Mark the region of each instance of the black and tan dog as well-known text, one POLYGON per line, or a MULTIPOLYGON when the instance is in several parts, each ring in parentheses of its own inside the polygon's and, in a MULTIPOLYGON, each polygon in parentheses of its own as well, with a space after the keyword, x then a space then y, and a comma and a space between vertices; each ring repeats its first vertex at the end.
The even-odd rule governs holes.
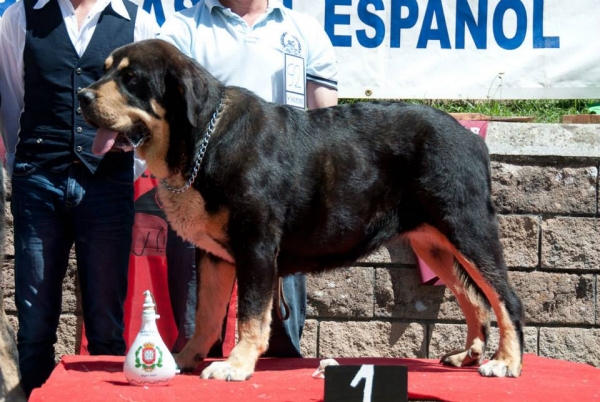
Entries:
POLYGON ((402 236, 455 294, 466 317, 468 332, 465 350, 452 351, 442 358, 443 363, 458 366, 482 363, 488 334, 491 309, 496 314, 501 340, 493 359, 478 369, 483 376, 520 376, 523 350, 522 304, 508 283, 491 194, 489 157, 484 141, 467 130, 447 114, 428 107, 389 102, 361 103, 307 111, 265 102, 247 90, 222 85, 202 67, 165 42, 150 39, 115 50, 106 61, 106 75, 78 95, 87 120, 100 128, 94 146, 96 153, 135 147, 154 175, 164 180, 158 190, 170 223, 180 235, 210 253, 201 263, 196 333, 176 359, 181 368, 195 368, 220 335, 222 321, 235 277, 239 287, 238 323, 239 342, 226 361, 213 363, 202 372, 202 377, 245 381, 253 372, 258 357, 267 349, 274 287, 278 276, 348 266, 394 237, 402 236))

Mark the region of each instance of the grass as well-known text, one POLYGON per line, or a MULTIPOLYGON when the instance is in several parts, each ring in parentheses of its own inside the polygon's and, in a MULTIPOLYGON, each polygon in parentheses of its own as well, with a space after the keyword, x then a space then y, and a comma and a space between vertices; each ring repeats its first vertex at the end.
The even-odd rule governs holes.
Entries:
MULTIPOLYGON (((562 122, 562 116, 574 114, 584 114, 588 113, 587 108, 593 104, 600 102, 600 99, 592 100, 581 100, 577 99, 575 100, 405 100, 406 102, 413 103, 426 104, 443 110, 449 113, 479 113, 494 116, 522 116, 535 117, 535 122, 540 123, 558 123, 562 122)), ((339 103, 351 103, 355 100, 344 99, 339 103)))

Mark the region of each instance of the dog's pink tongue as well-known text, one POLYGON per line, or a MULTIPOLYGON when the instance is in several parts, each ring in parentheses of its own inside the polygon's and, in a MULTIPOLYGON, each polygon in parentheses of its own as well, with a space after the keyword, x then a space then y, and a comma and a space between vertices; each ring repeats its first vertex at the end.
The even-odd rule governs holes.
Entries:
POLYGON ((95 137, 94 142, 92 148, 92 152, 97 155, 102 155, 108 152, 113 146, 118 133, 104 128, 99 128, 95 137))

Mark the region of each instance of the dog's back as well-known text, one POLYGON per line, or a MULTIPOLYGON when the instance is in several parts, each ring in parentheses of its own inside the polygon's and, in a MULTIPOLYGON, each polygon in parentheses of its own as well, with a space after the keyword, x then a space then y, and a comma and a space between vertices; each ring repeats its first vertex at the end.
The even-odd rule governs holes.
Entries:
MULTIPOLYGON (((440 208, 457 209, 455 199, 469 199, 471 213, 480 214, 475 208, 486 208, 490 193, 489 159, 485 143, 450 116, 430 107, 396 102, 368 102, 314 110, 306 113, 274 105, 264 105, 269 119, 276 120, 283 108, 292 116, 275 125, 277 132, 260 131, 246 147, 246 154, 262 156, 248 162, 243 171, 247 173, 255 169, 267 172, 273 185, 269 186, 270 196, 264 198, 262 204, 285 215, 285 223, 282 228, 278 269, 280 273, 304 271, 349 265, 400 233, 406 233, 425 223, 442 225, 440 208), (279 157, 268 157, 273 150, 283 154, 279 157)), ((258 174, 248 174, 244 183, 254 183, 257 189, 247 186, 244 196, 264 191, 263 182, 254 182, 247 177, 265 177, 258 174)), ((228 163, 221 161, 217 166, 220 170, 228 163)), ((235 183, 236 188, 241 188, 243 183, 235 183)))

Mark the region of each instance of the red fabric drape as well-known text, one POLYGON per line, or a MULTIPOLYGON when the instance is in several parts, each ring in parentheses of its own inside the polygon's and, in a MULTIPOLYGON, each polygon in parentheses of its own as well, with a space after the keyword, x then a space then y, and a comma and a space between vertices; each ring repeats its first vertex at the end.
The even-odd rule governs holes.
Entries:
MULTIPOLYGON (((136 213, 134 224, 128 276, 128 290, 124 308, 125 329, 124 336, 128 350, 138 333, 141 325, 142 306, 144 299, 143 291, 148 290, 152 291, 160 318, 157 322, 157 326, 163 340, 168 347, 172 347, 177 337, 178 333, 173 316, 169 295, 166 258, 167 222, 155 213, 160 210, 159 201, 155 199, 156 210, 152 211, 152 203, 136 204, 136 213)), ((228 355, 235 344, 236 292, 236 286, 232 295, 223 345, 223 353, 228 355)), ((151 192, 159 182, 147 171, 134 183, 134 201, 138 201, 143 196, 153 196, 151 192)), ((89 354, 87 350, 87 341, 84 327, 79 354, 89 354)))

